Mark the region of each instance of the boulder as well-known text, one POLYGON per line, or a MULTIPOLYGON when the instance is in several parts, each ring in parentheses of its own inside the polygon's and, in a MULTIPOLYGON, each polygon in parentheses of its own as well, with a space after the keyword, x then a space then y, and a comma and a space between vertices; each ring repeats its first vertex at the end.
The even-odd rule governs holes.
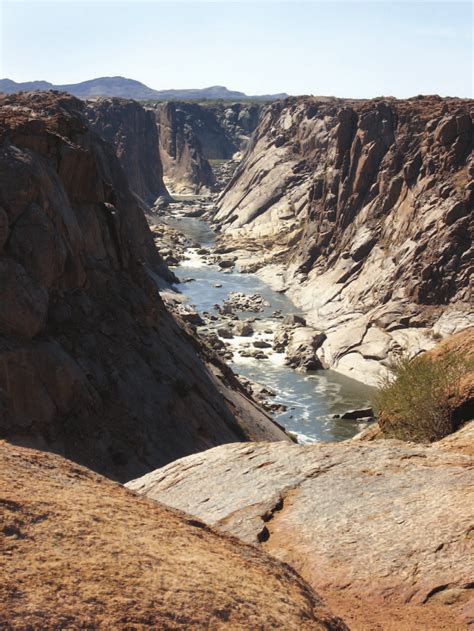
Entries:
POLYGON ((233 259, 220 259, 218 262, 219 267, 225 269, 233 268, 235 265, 235 260, 233 259))
POLYGON ((222 326, 217 329, 217 331, 218 335, 222 338, 227 339, 231 339, 234 337, 234 333, 230 326, 222 326))
POLYGON ((371 418, 374 416, 373 408, 366 408, 362 409, 349 410, 340 415, 341 420, 353 420, 371 418))
POLYGON ((305 318, 299 315, 295 314, 290 314, 286 316, 285 316, 282 321, 282 325, 290 327, 305 326, 306 326, 306 322, 305 318))
POLYGON ((325 334, 317 331, 311 327, 298 327, 291 332, 286 350, 286 363, 293 368, 301 368, 307 370, 316 370, 324 368, 316 352, 323 343, 326 338, 325 334))
POLYGON ((257 312, 263 311, 265 307, 270 305, 261 295, 257 293, 249 295, 239 292, 231 292, 228 297, 224 302, 222 307, 238 311, 257 312))
POLYGON ((186 306, 180 305, 177 311, 177 314, 183 321, 196 326, 199 326, 205 324, 200 314, 196 311, 186 306))
POLYGON ((273 349, 277 352, 284 352, 287 346, 289 341, 291 328, 284 325, 279 325, 275 331, 273 339, 273 349))
POLYGON ((455 116, 445 116, 440 122, 437 127, 435 133, 435 139, 442 144, 445 145, 451 144, 457 136, 458 132, 455 116))
POLYGON ((254 331, 252 325, 247 321, 242 321, 238 320, 238 321, 233 322, 232 328, 235 335, 244 337, 248 337, 253 335, 254 331))
POLYGON ((258 339, 258 340, 253 341, 253 346, 256 348, 262 349, 265 348, 271 348, 272 344, 265 340, 258 339))

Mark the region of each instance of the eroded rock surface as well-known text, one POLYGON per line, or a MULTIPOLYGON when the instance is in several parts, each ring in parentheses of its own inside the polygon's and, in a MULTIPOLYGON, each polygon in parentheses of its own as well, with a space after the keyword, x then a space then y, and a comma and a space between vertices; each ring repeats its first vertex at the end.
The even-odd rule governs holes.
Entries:
POLYGON ((307 314, 308 323, 328 335, 318 354, 322 363, 369 383, 375 383, 391 357, 407 349, 414 354, 434 345, 434 336, 451 334, 473 323, 472 298, 473 175, 473 101, 420 96, 409 100, 383 99, 360 101, 299 96, 271 104, 264 111, 248 152, 222 197, 215 222, 223 234, 222 243, 235 248, 240 267, 252 271, 260 268, 263 278, 288 293, 307 314))
POLYGON ((261 551, 215 532, 197 520, 137 496, 118 485, 58 456, 13 446, 0 441, 0 540, 1 544, 0 625, 5 629, 73 628, 236 629, 301 629, 325 631, 344 631, 348 627, 330 613, 316 594, 292 569, 261 551))
POLYGON ((174 278, 160 257, 142 211, 130 188, 113 148, 90 131, 81 101, 66 94, 35 93, 2 97, 0 101, 0 340, 0 433, 4 438, 57 451, 94 469, 123 481, 180 457, 225 442, 250 439, 287 440, 285 435, 250 399, 231 371, 171 317, 160 297, 158 289, 174 278))
POLYGON ((165 178, 174 193, 197 193, 209 190, 214 181, 212 170, 208 160, 203 156, 201 144, 188 124, 186 118, 186 113, 177 103, 169 102, 157 106, 155 114, 159 137, 159 150, 164 169, 165 178))
POLYGON ((466 624, 474 621, 473 602, 471 596, 474 504, 472 444, 474 439, 474 422, 457 433, 431 446, 381 440, 369 443, 351 441, 335 444, 299 445, 277 444, 227 445, 176 462, 126 485, 141 494, 187 512, 247 542, 257 544, 294 567, 315 587, 354 629, 464 629, 466 624))
POLYGON ((114 146, 121 165, 125 172, 131 189, 147 203, 152 204, 161 196, 168 197, 168 193, 163 182, 163 170, 158 147, 158 136, 155 119, 153 112, 145 109, 135 101, 117 98, 101 98, 88 102, 85 112, 92 129, 108 142, 114 146))
POLYGON ((227 104, 211 104, 183 102, 169 102, 156 105, 155 110, 160 139, 160 152, 166 179, 173 191, 177 193, 199 193, 210 190, 219 185, 220 181, 231 175, 220 162, 230 160, 245 149, 258 122, 261 105, 239 103, 227 104), (208 160, 220 161, 215 165, 215 172, 208 160))

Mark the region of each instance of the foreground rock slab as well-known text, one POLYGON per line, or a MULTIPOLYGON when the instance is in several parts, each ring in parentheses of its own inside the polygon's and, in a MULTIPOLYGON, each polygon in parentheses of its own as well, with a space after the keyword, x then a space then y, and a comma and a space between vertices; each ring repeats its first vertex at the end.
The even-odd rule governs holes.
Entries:
POLYGON ((0 560, 0 626, 4 629, 76 628, 131 629, 143 628, 168 629, 305 629, 343 631, 348 627, 331 615, 314 592, 292 569, 259 550, 217 533, 196 520, 136 496, 120 486, 56 455, 16 447, 0 441, 0 491, 2 509, 0 513, 0 538, 2 553, 0 560))
POLYGON ((474 423, 431 447, 384 440, 367 443, 351 441, 335 444, 299 445, 275 444, 227 445, 181 460, 129 483, 128 487, 151 498, 187 512, 247 542, 261 545, 277 557, 291 564, 354 629, 464 629, 466 624, 474 621, 473 601, 469 604, 472 582, 474 503, 472 446, 474 439, 474 423))

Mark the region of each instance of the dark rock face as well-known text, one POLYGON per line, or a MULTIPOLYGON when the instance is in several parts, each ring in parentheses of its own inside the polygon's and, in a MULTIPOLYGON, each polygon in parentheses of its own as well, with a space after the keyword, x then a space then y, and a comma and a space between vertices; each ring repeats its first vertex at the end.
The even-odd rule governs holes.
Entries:
POLYGON ((228 105, 222 104, 212 105, 182 102, 171 102, 157 105, 155 109, 160 138, 160 152, 165 174, 174 188, 188 189, 197 193, 203 188, 210 188, 214 183, 214 176, 208 160, 229 160, 237 153, 245 149, 251 135, 257 126, 261 107, 257 104, 236 103, 228 105))
POLYGON ((148 203, 153 203, 159 196, 169 196, 163 181, 163 171, 158 146, 158 136, 153 113, 134 101, 116 98, 101 98, 97 100, 88 102, 85 112, 93 130, 115 147, 117 156, 127 176, 131 190, 148 203))
POLYGON ((230 160, 236 152, 241 151, 245 148, 258 123, 261 106, 257 104, 234 103, 230 105, 220 104, 215 105, 195 104, 184 104, 179 105, 185 111, 188 124, 201 144, 203 156, 209 160, 230 160))
POLYGON ((273 103, 265 109, 249 150, 222 198, 216 220, 228 239, 242 243, 242 237, 269 249, 278 244, 284 266, 285 280, 292 296, 307 313, 309 322, 321 330, 332 329, 322 350, 325 364, 350 373, 357 364, 357 372, 379 370, 373 362, 385 361, 392 350, 429 348, 430 342, 420 329, 446 335, 470 324, 465 310, 472 298, 473 175, 473 101, 442 98, 434 96, 399 101, 394 99, 363 101, 301 97, 273 103), (355 332, 349 340, 348 322, 355 332), (445 326, 448 318, 454 326, 445 326), (399 330, 407 330, 405 339, 399 330))
POLYGON ((159 150, 164 169, 164 173, 174 193, 187 192, 199 193, 202 189, 211 187, 214 181, 212 170, 210 164, 203 156, 201 144, 188 123, 185 110, 178 103, 171 102, 157 106, 155 113, 159 137, 159 150))
POLYGON ((224 442, 256 438, 285 439, 285 435, 247 398, 233 374, 174 321, 163 305, 157 286, 173 278, 157 251, 145 219, 112 147, 89 130, 82 102, 66 94, 34 93, 4 97, 0 101, 0 244, 0 434, 6 438, 51 449, 121 481, 182 456, 224 442))

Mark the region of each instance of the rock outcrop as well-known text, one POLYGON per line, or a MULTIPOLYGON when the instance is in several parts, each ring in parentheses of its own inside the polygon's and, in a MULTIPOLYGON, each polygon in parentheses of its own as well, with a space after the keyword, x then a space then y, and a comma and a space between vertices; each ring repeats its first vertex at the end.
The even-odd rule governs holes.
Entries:
POLYGON ((187 121, 186 111, 187 105, 171 102, 157 105, 155 113, 159 137, 159 150, 164 169, 165 179, 171 191, 175 193, 197 193, 209 190, 214 182, 212 169, 207 159, 203 156, 201 144, 187 121))
POLYGON ((473 130, 473 101, 435 97, 418 97, 404 101, 385 99, 362 101, 300 97, 270 104, 264 111, 250 148, 221 199, 215 222, 224 234, 223 243, 254 253, 253 269, 259 268, 267 280, 277 282, 307 314, 308 323, 328 335, 318 354, 323 364, 372 384, 393 355, 408 349, 413 353, 432 347, 435 336, 451 334, 472 323, 472 248, 474 187, 473 130))
POLYGON ((215 532, 199 521, 135 495, 118 485, 58 456, 13 446, 0 441, 0 539, 1 543, 0 626, 4 629, 77 628, 132 629, 142 628, 165 629, 301 629, 327 631, 345 631, 348 627, 330 613, 316 594, 292 569, 261 551, 215 532))
POLYGON ((354 629, 416 629, 444 630, 463 629, 474 620, 474 602, 472 598, 472 571, 474 500, 472 483, 474 422, 431 447, 384 440, 367 443, 356 441, 313 445, 263 444, 227 445, 183 459, 127 484, 129 488, 165 504, 185 511, 223 531, 260 546, 278 558, 292 565, 354 629))
POLYGON ((147 203, 152 204, 160 196, 168 197, 168 193, 163 182, 163 170, 159 153, 157 128, 153 112, 145 109, 137 101, 115 98, 101 98, 87 103, 86 114, 92 129, 108 142, 114 146, 121 165, 127 176, 130 187, 135 193, 147 203))
POLYGON ((89 129, 82 102, 68 95, 53 93, 29 93, 0 98, 0 435, 11 440, 56 451, 97 471, 120 480, 129 479, 180 457, 221 443, 252 439, 286 440, 285 434, 252 402, 231 371, 174 320, 160 299, 159 288, 174 278, 158 254, 144 216, 112 148, 89 129))
POLYGON ((261 105, 240 103, 226 104, 212 104, 181 102, 168 102, 157 105, 155 110, 160 139, 160 154, 163 162, 165 178, 172 190, 177 193, 182 192, 198 193, 211 189, 215 183, 215 177, 209 160, 229 160, 237 153, 245 149, 253 132, 257 126, 261 105))

